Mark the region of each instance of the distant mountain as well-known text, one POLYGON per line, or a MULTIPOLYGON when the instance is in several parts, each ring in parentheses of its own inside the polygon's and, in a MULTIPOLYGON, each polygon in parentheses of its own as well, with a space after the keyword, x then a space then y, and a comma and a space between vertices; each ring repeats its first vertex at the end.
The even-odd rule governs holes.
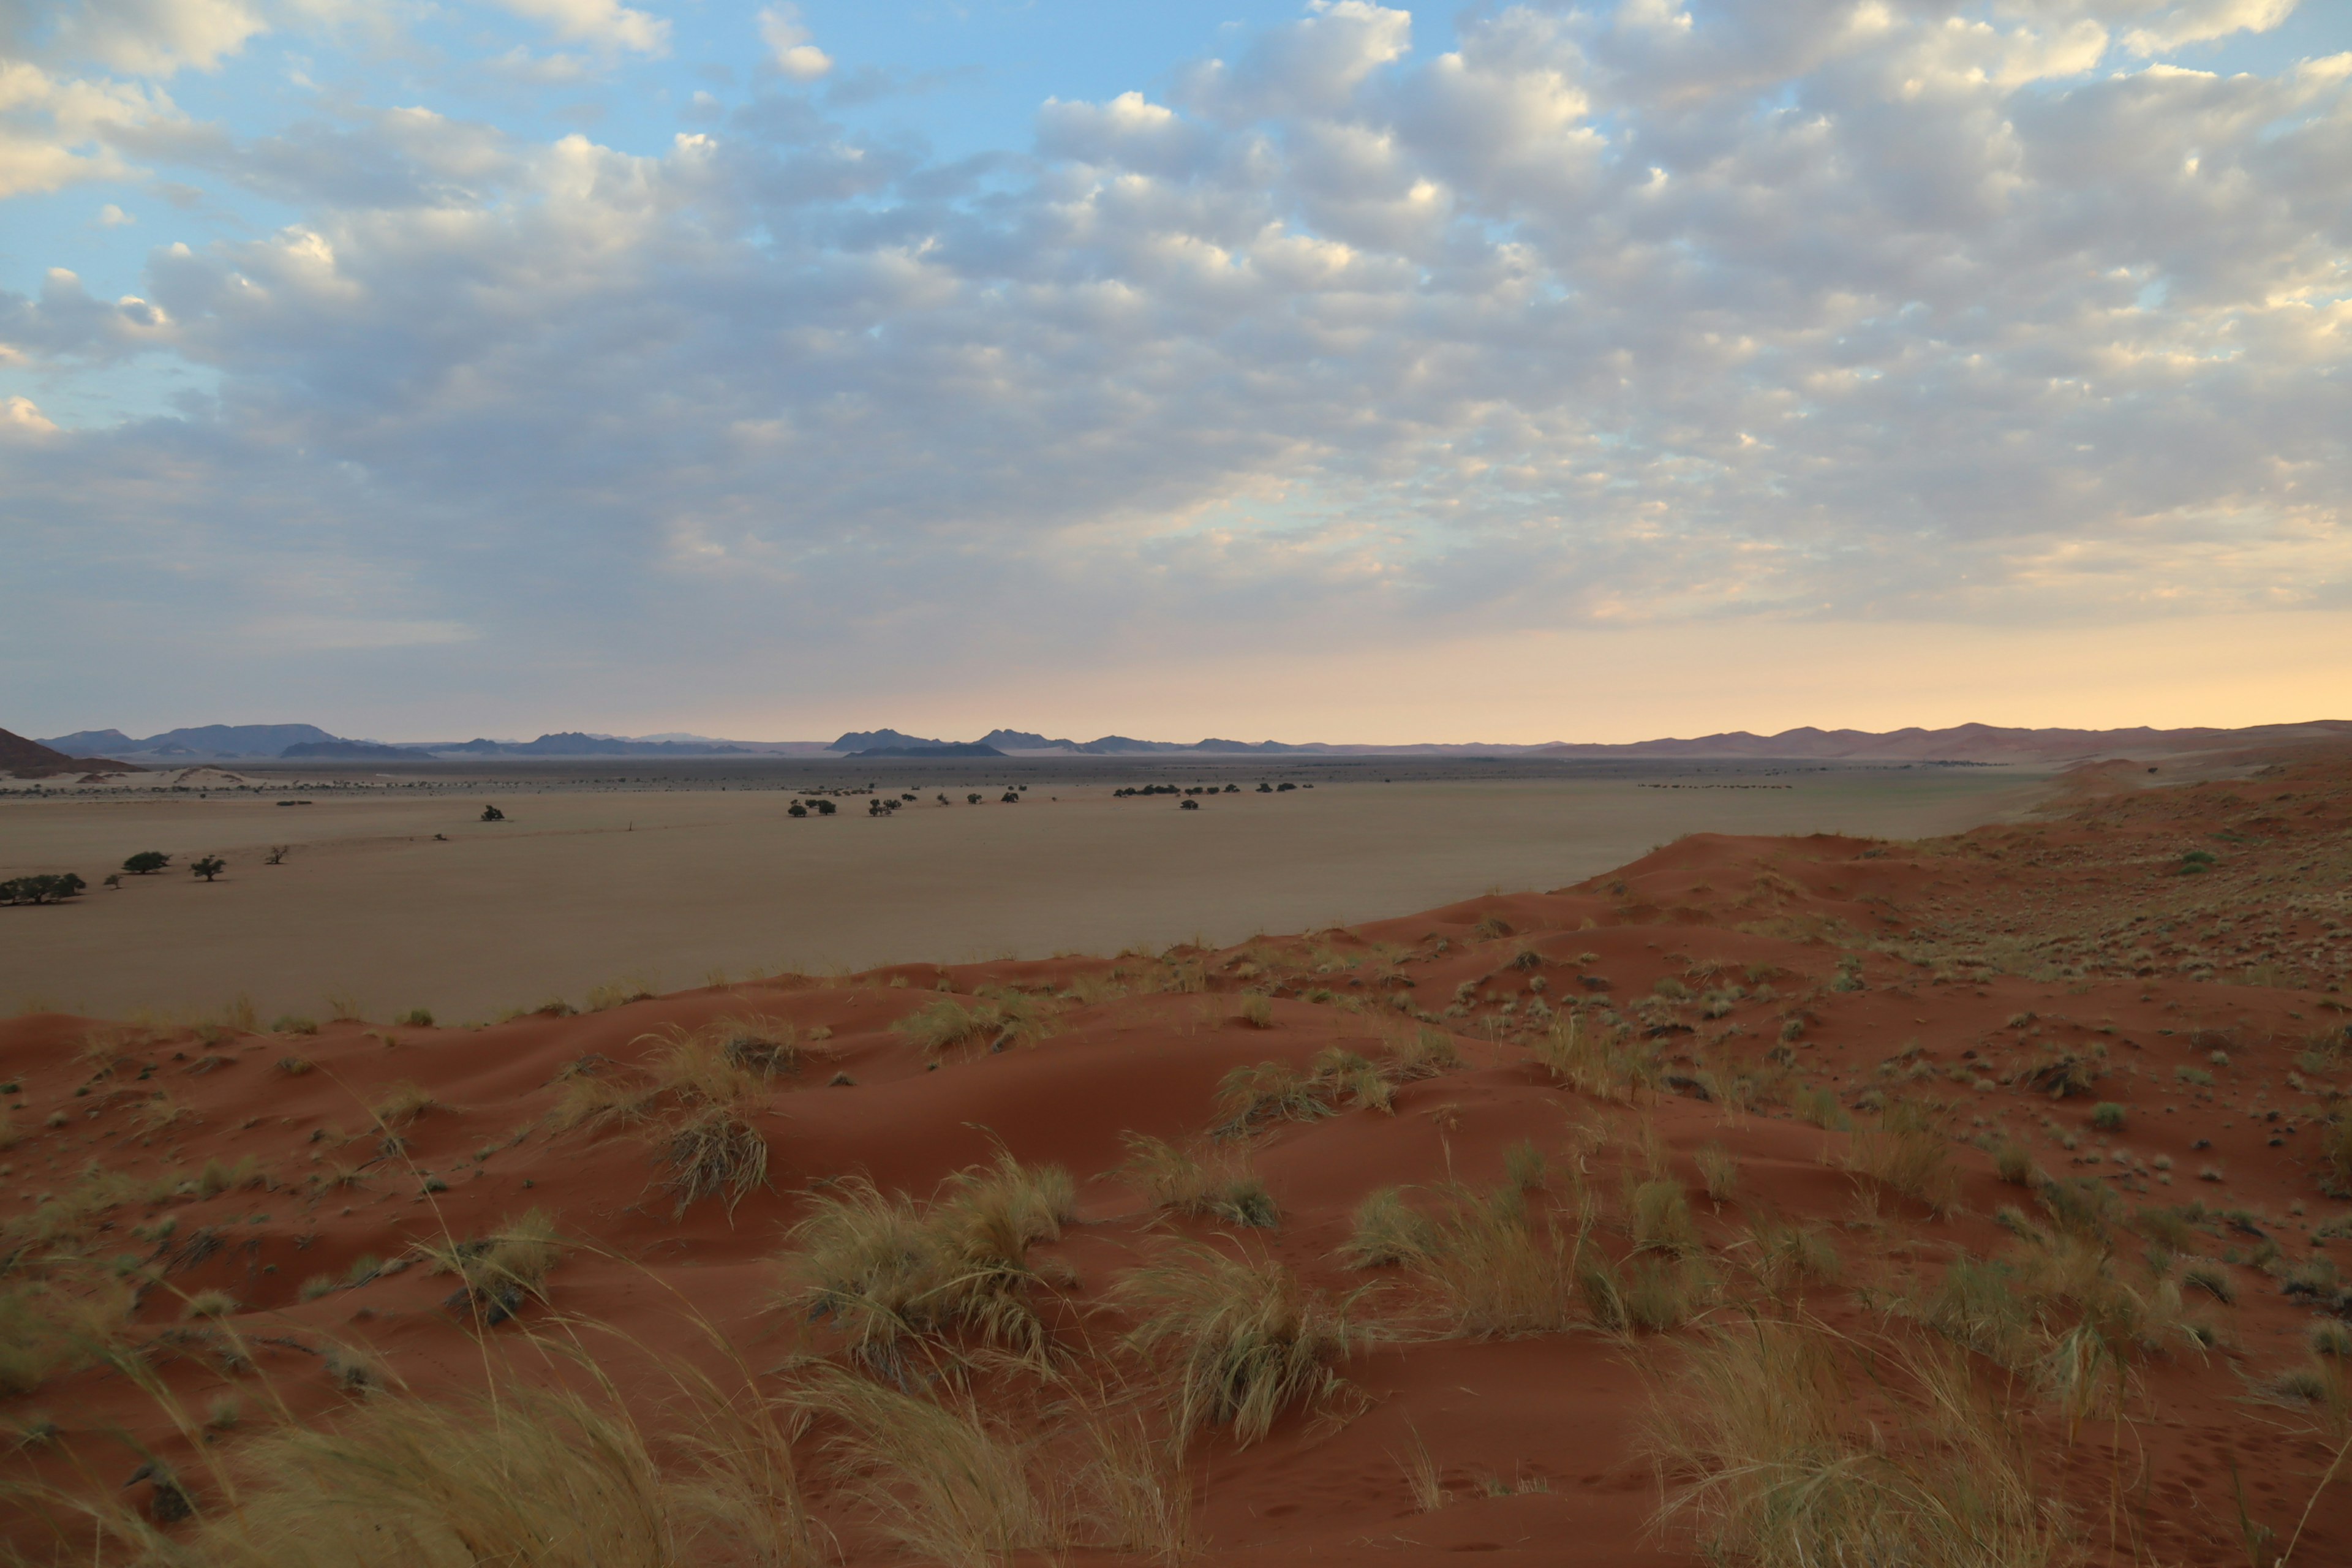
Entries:
POLYGON ((871 731, 855 731, 845 733, 828 746, 827 751, 854 753, 880 748, 901 747, 937 747, 950 743, 936 739, 911 736, 888 727, 871 731))
POLYGON ((138 742, 118 730, 78 731, 73 734, 46 739, 37 743, 68 755, 79 756, 98 752, 120 752, 136 749, 138 742))
POLYGON ((744 748, 719 743, 635 741, 576 732, 544 733, 535 741, 500 747, 500 754, 530 756, 669 756, 724 754, 741 752, 744 748))
POLYGON ((1066 739, 1051 739, 1036 733, 999 729, 983 735, 978 743, 1010 752, 1078 751, 1083 749, 1077 742, 1066 739))
POLYGON ((2068 762, 2100 756, 2168 754, 2326 739, 2352 739, 2352 721, 2317 721, 2309 722, 2230 729, 2200 727, 2164 730, 2144 727, 2109 730, 2008 728, 1973 722, 1933 731, 1914 727, 1885 732, 1800 727, 1764 737, 1741 731, 1688 739, 1665 739, 1622 744, 1555 743, 1529 749, 1532 754, 1556 757, 1743 758, 1864 761, 2068 762))
POLYGON ((341 738, 310 724, 240 725, 216 724, 172 730, 142 739, 132 739, 115 730, 80 731, 43 743, 63 752, 87 748, 140 755, 208 758, 278 757, 291 745, 338 742, 341 738))
POLYGON ((375 759, 413 761, 432 754, 416 748, 394 746, 358 741, 303 742, 285 748, 279 754, 283 759, 339 759, 354 760, 375 759))
POLYGON ((0 770, 19 778, 37 778, 96 771, 142 771, 131 764, 101 757, 77 757, 4 730, 0 730, 0 770))
POLYGON ((848 753, 850 759, 914 758, 1004 757, 1006 753, 991 745, 976 742, 940 742, 929 744, 899 745, 867 749, 848 753))

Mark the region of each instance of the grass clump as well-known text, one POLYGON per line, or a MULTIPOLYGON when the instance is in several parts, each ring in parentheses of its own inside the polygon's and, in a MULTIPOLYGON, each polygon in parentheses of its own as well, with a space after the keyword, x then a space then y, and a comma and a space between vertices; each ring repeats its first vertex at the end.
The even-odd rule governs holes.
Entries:
POLYGON ((2093 1107, 2089 1118, 2092 1124, 2102 1131, 2112 1132, 2120 1131, 2126 1123, 2126 1113, 2123 1105, 2112 1101, 2098 1103, 2093 1107))
POLYGON ((1059 1166, 1024 1167, 1006 1153, 993 1164, 960 1173, 929 1203, 882 1192, 862 1177, 846 1179, 817 1195, 811 1214, 789 1233, 785 1288, 778 1301, 811 1320, 830 1321, 859 1365, 902 1382, 909 1372, 908 1358, 924 1342, 938 1344, 957 1334, 1037 1359, 1046 1350, 1047 1330, 1034 1303, 1040 1289, 1060 1279, 1032 1264, 1027 1254, 1037 1244, 1056 1239, 1076 1211, 1075 1187, 1059 1166))
POLYGON ((1134 1402, 1049 1378, 1050 1399, 1037 1410, 1006 1412, 999 1400, 984 1404, 965 1389, 940 1386, 924 1394, 894 1388, 827 1366, 818 1367, 791 1402, 831 1428, 824 1448, 849 1497, 912 1559, 955 1568, 990 1568, 1025 1552, 1057 1562, 1068 1549, 1089 1547, 1166 1565, 1182 1561, 1190 1548, 1189 1488, 1174 1451, 1156 1436, 1134 1402))
POLYGON ((940 995, 893 1026, 921 1051, 929 1061, 940 1061, 950 1050, 986 1040, 992 1050, 1002 1050, 1043 1033, 1046 1016, 1037 999, 1011 994, 1001 997, 974 999, 968 1004, 951 995, 940 995))
POLYGON ((1118 1173, 1156 1206, 1192 1217, 1209 1218, 1247 1227, 1272 1228, 1279 1224, 1279 1211, 1270 1192, 1242 1154, 1228 1149, 1197 1153, 1150 1136, 1130 1132, 1121 1135, 1129 1154, 1118 1173))
POLYGON ((2029 1149, 2012 1140, 2003 1140, 1991 1151, 1996 1175, 2006 1184, 2030 1188, 2037 1184, 2040 1174, 2029 1149))
POLYGON ((1423 1256, 1432 1245, 1435 1229, 1427 1217, 1404 1201, 1402 1188, 1389 1186, 1374 1190, 1359 1204, 1352 1219, 1350 1237, 1339 1248, 1339 1255, 1350 1268, 1366 1268, 1395 1266, 1423 1256))
POLYGON ((1841 1563, 1902 1563, 1907 1568, 2039 1568, 2068 1560, 2063 1513, 2036 1486, 2034 1460, 2010 1413, 1975 1387, 1963 1357, 1897 1342, 1874 1360, 1874 1379, 1903 1405, 1899 1424, 1873 1422, 1854 1396, 1843 1360, 1852 1348, 1818 1324, 1760 1320, 1708 1332, 1658 1398, 1648 1423, 1648 1442, 1670 1484, 1659 1522, 1690 1528, 1707 1556, 1769 1568, 1814 1568, 1841 1563))
POLYGON ((379 1128, 388 1130, 406 1125, 437 1106, 439 1102, 429 1091, 412 1082, 404 1081, 389 1088, 370 1112, 379 1128))
POLYGON ((1460 1068, 1463 1060, 1457 1043, 1450 1034, 1425 1024, 1411 1033, 1391 1039, 1391 1046, 1394 1077, 1400 1081, 1414 1081, 1460 1068))
POLYGON ((1737 1196, 1739 1181, 1740 1167, 1737 1157, 1719 1144, 1709 1143, 1696 1152, 1696 1163, 1708 1198, 1718 1205, 1737 1196))
POLYGON ((205 1521, 186 1548, 189 1560, 220 1568, 472 1568, 484 1563, 531 1563, 537 1568, 664 1568, 681 1562, 761 1562, 774 1568, 814 1568, 823 1559, 801 1502, 785 1434, 771 1415, 689 1384, 691 1441, 680 1464, 668 1470, 608 1385, 594 1395, 506 1386, 495 1397, 439 1403, 387 1394, 351 1408, 331 1430, 295 1428, 257 1439, 242 1455, 239 1504, 205 1521))
POLYGON ((1581 1092, 1606 1100, 1631 1102, 1641 1093, 1654 1089, 1660 1074, 1654 1048, 1625 1029, 1586 1029, 1580 1016, 1570 1013, 1557 1020, 1533 1045, 1538 1058, 1556 1079, 1581 1092))
POLYGON ((1114 1294, 1141 1319, 1125 1341, 1130 1350, 1168 1367, 1171 1418, 1179 1435, 1214 1426, 1230 1426, 1244 1447, 1265 1436, 1281 1413, 1296 1405, 1323 1410, 1348 1387, 1336 1368, 1369 1339, 1368 1329, 1354 1314, 1362 1290, 1332 1300, 1309 1290, 1279 1260, 1238 1258, 1196 1244, 1178 1244, 1118 1280, 1114 1294))
POLYGON ((1377 1064, 1357 1053, 1336 1046, 1324 1048, 1310 1063, 1310 1079, 1325 1092, 1352 1107, 1393 1114, 1396 1080, 1385 1065, 1377 1064))
POLYGON ((1213 1131, 1214 1136, 1224 1139, 1243 1137, 1275 1121, 1313 1121, 1334 1113, 1327 1085, 1279 1058, 1234 1068, 1222 1078, 1215 1095, 1219 1119, 1213 1131))
POLYGON ((1845 1162, 1848 1169, 1927 1207, 1938 1215, 1948 1212, 1958 1203, 1958 1183, 1947 1140, 1932 1122, 1927 1112, 1912 1101, 1897 1100, 1886 1106, 1877 1128, 1854 1133, 1845 1162))
POLYGON ((686 1111, 668 1125, 656 1145, 668 1173, 662 1183, 676 1197, 676 1212, 681 1215, 693 1203, 706 1197, 722 1196, 729 1215, 751 1192, 766 1184, 771 1153, 765 1138, 733 1104, 709 1104, 686 1111))
MULTIPOLYGON (((438 1247, 428 1245, 423 1248, 437 1272, 455 1273, 461 1281, 461 1298, 491 1324, 514 1317, 528 1298, 545 1299, 545 1279, 566 1250, 551 1216, 537 1208, 505 1221, 488 1237, 438 1247)), ((317 1280, 331 1290, 332 1280, 317 1280)))

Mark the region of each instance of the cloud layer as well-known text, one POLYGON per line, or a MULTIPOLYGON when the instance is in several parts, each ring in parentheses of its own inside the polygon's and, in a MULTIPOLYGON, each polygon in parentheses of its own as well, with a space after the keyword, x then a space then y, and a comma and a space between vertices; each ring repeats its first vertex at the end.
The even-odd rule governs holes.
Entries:
MULTIPOLYGON (((539 137, 413 105, 347 103, 268 134, 237 134, 177 109, 161 84, 304 18, 245 4, 87 3, 0 67, 0 196, 154 175, 263 196, 300 216, 272 233, 152 251, 137 298, 96 299, 69 270, 0 300, 0 361, 67 381, 174 362, 203 368, 219 390, 171 417, 76 429, 28 401, 0 417, 0 516, 22 560, 15 636, 40 639, 110 612, 203 646, 223 672, 314 642, 394 679, 444 679, 475 644, 550 700, 587 698, 618 668, 676 684, 740 669, 908 681, 946 661, 1151 663, 1176 648, 1384 648, 1493 632, 1688 622, 2137 622, 2173 615, 2345 607, 2351 579, 2352 51, 2258 74, 2212 75, 2166 57, 2285 16, 2293 0, 2004 0, 1992 5, 1811 0, 1509 7, 1464 19, 1455 50, 1419 51, 1405 11, 1337 0, 1171 72, 1165 92, 1045 102, 1030 144, 954 163, 837 123, 815 84, 835 64, 789 5, 745 17, 741 49, 762 85, 660 146, 539 137)), ((668 46, 662 17, 605 0, 500 0, 554 39, 628 58, 668 46)))

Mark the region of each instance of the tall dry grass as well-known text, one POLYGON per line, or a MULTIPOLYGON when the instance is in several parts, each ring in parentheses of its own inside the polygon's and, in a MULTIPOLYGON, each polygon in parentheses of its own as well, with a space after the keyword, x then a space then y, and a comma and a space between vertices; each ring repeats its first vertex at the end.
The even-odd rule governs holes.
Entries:
POLYGON ((1184 1148, 1149 1135, 1128 1132, 1121 1135, 1129 1155, 1116 1173, 1141 1192, 1152 1205, 1177 1214, 1257 1228, 1273 1228, 1279 1224, 1279 1210, 1269 1190, 1252 1167, 1245 1152, 1230 1146, 1202 1151, 1184 1148))
POLYGON ((1337 1368, 1369 1340, 1370 1329, 1357 1310, 1366 1292, 1359 1289, 1334 1300, 1308 1289, 1277 1259, 1241 1258, 1190 1243, 1174 1245, 1118 1281, 1113 1295, 1140 1319, 1125 1341, 1128 1347, 1165 1368, 1173 1425, 1180 1435, 1215 1426, 1229 1426, 1244 1447, 1266 1436, 1277 1415, 1295 1405, 1324 1411, 1347 1389, 1337 1368))
POLYGON ((1944 1215, 1958 1205, 1958 1176, 1951 1160, 1949 1142, 1927 1111, 1912 1101, 1896 1100, 1887 1106, 1877 1127, 1854 1132, 1845 1160, 1847 1169, 1904 1196, 1926 1205, 1933 1214, 1944 1215))
POLYGON ((917 1354, 954 1358, 953 1335, 1042 1359, 1048 1335, 1035 1300, 1056 1279, 1032 1264, 1028 1254, 1036 1244, 1055 1239, 1075 1215, 1075 1190, 1066 1173, 1055 1166, 1026 1167, 1003 1153, 995 1163, 958 1173, 929 1204, 882 1191, 860 1176, 817 1194, 809 1214, 789 1234, 780 1305, 832 1326, 856 1363, 903 1384, 914 1373, 917 1354))
POLYGON ((1655 1089, 1660 1070, 1655 1050, 1649 1043, 1623 1028, 1588 1027, 1580 1015, 1571 1012, 1560 1015, 1531 1046, 1537 1057, 1557 1081, 1596 1098, 1627 1103, 1655 1089))
POLYGON ((2037 1483, 2036 1459, 2014 1412, 1973 1382, 1967 1359, 1955 1352, 1899 1339, 1862 1346, 1807 1320, 1755 1319, 1706 1332, 1659 1394, 1647 1422, 1647 1439, 1666 1487, 1659 1524, 1690 1531, 1708 1557, 1772 1568, 1823 1568, 1899 1563, 1907 1568, 2041 1568, 2072 1560, 2063 1511, 2037 1483), (1859 1397, 1854 1371, 1866 1353, 1874 1386, 1894 1403, 1892 1415, 1859 1397))

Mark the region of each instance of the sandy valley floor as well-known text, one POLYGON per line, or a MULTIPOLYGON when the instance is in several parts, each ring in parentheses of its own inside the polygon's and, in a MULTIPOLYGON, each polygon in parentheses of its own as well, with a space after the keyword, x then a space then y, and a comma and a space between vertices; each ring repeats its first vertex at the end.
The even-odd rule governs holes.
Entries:
POLYGON ((369 1018, 423 1005, 446 1021, 468 1021, 625 979, 667 990, 761 968, 818 971, 914 958, 961 961, 1204 941, 1363 921, 1494 890, 1548 889, 1594 874, 1690 830, 1768 834, 1830 830, 1896 837, 1947 833, 2024 809, 2040 783, 2011 769, 1707 774, 1793 788, 1654 788, 1699 774, 1371 780, 1360 770, 1291 794, 1223 795, 1191 813, 1164 797, 1112 799, 1106 781, 1036 774, 1026 805, 936 805, 933 789, 889 820, 870 820, 854 797, 835 818, 792 821, 777 789, 702 789, 354 791, 292 809, 250 795, 0 800, 0 876, 72 868, 94 886, 68 906, 0 909, 0 1007, 52 1006, 117 1017, 140 1007, 187 1015, 249 995, 265 1021, 280 1012, 323 1014, 330 994, 354 1000, 369 1018), (150 847, 175 855, 173 869, 109 891, 96 884, 128 854, 150 847), (216 884, 197 883, 179 868, 206 851, 231 863, 216 884), (510 820, 478 823, 480 800, 495 798, 510 820), (272 841, 294 845, 282 866, 261 864, 272 841))

